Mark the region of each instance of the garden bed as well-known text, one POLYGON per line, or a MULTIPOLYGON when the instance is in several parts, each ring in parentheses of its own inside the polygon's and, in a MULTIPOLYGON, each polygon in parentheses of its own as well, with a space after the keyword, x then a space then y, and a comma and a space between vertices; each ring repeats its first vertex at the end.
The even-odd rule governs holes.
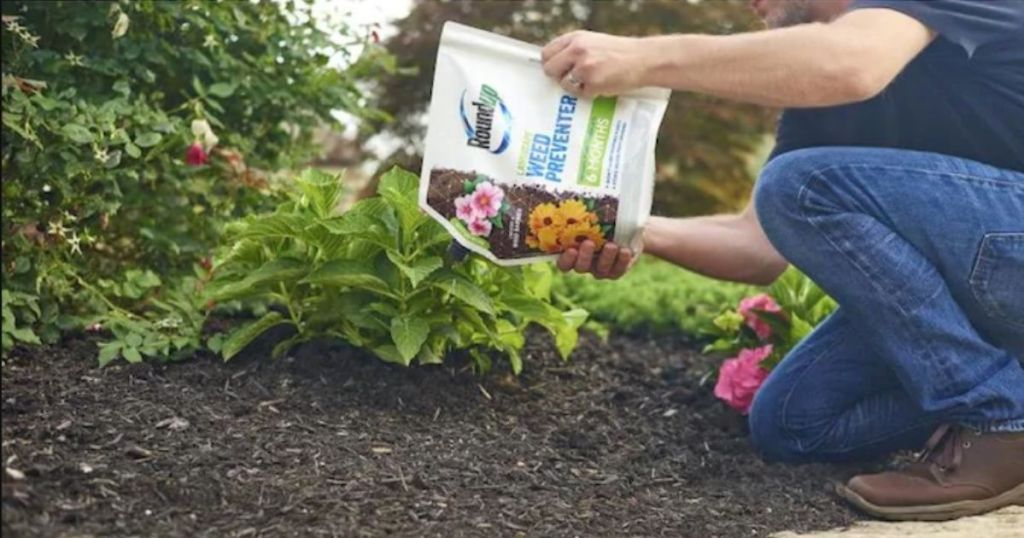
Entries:
POLYGON ((75 339, 51 348, 19 349, 7 356, 3 369, 3 457, 6 467, 22 472, 3 476, 3 536, 112 535, 189 536, 467 535, 752 537, 780 530, 823 529, 849 523, 857 517, 828 493, 825 484, 852 472, 841 467, 765 465, 752 454, 742 418, 715 400, 700 378, 718 362, 695 353, 682 340, 614 337, 606 344, 587 334, 568 364, 559 360, 545 334, 531 336, 523 353, 526 370, 518 380, 498 369, 482 379, 457 366, 406 368, 385 364, 350 348, 313 344, 274 362, 249 353, 227 364, 205 355, 182 365, 118 365, 96 370, 93 342, 75 339))

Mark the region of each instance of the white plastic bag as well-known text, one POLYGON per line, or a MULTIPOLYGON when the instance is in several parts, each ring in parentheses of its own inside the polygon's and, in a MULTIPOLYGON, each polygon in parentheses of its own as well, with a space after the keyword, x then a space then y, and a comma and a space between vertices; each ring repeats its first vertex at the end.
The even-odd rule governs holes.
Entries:
POLYGON ((609 240, 632 246, 650 213, 654 179, 654 146, 670 91, 646 87, 620 96, 584 100, 567 93, 541 70, 539 47, 448 21, 443 28, 434 78, 419 196, 420 206, 443 225, 465 247, 505 266, 553 259, 564 249, 590 239, 599 247, 609 240))

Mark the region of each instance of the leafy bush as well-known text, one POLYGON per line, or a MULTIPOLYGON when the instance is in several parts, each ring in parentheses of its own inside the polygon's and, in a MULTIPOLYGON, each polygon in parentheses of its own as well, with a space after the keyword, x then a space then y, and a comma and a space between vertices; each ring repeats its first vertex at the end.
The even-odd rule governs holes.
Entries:
POLYGON ((264 331, 279 325, 291 325, 295 334, 277 344, 271 354, 278 357, 297 344, 318 337, 336 337, 372 351, 383 360, 407 365, 440 363, 448 351, 466 349, 481 371, 492 365, 487 350, 498 350, 507 356, 515 373, 522 369, 523 329, 532 321, 550 330, 564 359, 576 345, 578 327, 586 320, 586 312, 575 308, 564 312, 550 305, 551 267, 529 267, 529 281, 522 270, 500 267, 475 256, 460 264, 444 261, 450 237, 443 227, 420 211, 417 204, 418 177, 397 167, 381 177, 377 196, 362 200, 341 216, 333 214, 342 191, 340 180, 315 170, 307 170, 298 180, 289 200, 272 213, 247 217, 227 226, 227 246, 215 265, 215 277, 205 290, 212 301, 267 301, 280 307, 235 330, 217 346, 228 360, 264 331))
POLYGON ((770 370, 793 348, 808 335, 837 308, 836 302, 807 277, 791 266, 785 273, 770 286, 768 293, 743 299, 736 309, 727 309, 714 319, 709 330, 717 335, 717 339, 706 347, 705 351, 719 351, 731 353, 771 345, 771 353, 758 362, 763 369, 770 370))
POLYGON ((754 287, 714 280, 685 270, 668 262, 644 255, 622 278, 614 281, 596 280, 589 276, 567 273, 558 277, 553 288, 557 295, 568 304, 576 305, 587 310, 595 320, 607 323, 616 329, 627 331, 648 331, 656 333, 679 331, 692 335, 697 335, 707 330, 710 321, 726 307, 733 305, 742 297, 753 292, 754 287))
MULTIPOLYGON (((3 2, 3 274, 5 291, 14 291, 4 303, 4 335, 27 343, 37 336, 52 342, 63 328, 80 325, 92 314, 114 315, 118 319, 162 317, 167 310, 153 301, 163 292, 187 288, 179 279, 216 244, 223 221, 272 205, 270 172, 305 161, 313 153, 312 128, 331 121, 330 110, 341 109, 366 117, 379 116, 364 107, 358 84, 393 66, 393 60, 370 43, 363 57, 344 70, 327 67, 328 58, 340 47, 309 17, 295 23, 288 12, 309 9, 304 3, 171 1, 113 2, 3 2)), ((361 41, 353 29, 340 28, 337 33, 351 41, 361 41)))

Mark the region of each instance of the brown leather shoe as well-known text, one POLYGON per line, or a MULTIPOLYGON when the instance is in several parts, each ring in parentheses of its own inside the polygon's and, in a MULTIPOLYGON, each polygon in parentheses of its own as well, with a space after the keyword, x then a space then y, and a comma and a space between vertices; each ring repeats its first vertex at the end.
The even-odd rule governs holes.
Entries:
POLYGON ((944 520, 983 513, 1010 505, 1024 505, 1024 433, 994 433, 980 434, 961 427, 944 426, 935 432, 917 462, 902 470, 855 476, 845 486, 837 485, 837 493, 862 510, 879 518, 894 520, 944 520))

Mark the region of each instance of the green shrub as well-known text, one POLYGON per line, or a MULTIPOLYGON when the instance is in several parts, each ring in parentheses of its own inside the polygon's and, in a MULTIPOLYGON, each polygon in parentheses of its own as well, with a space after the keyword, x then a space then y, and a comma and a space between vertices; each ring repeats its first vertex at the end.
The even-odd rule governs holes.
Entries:
POLYGON ((277 344, 271 354, 278 357, 296 344, 318 337, 336 337, 367 349, 386 361, 408 365, 414 360, 421 364, 440 363, 449 351, 466 349, 481 371, 491 367, 488 349, 505 353, 517 375, 522 367, 523 329, 533 321, 550 330, 564 359, 577 342, 577 328, 587 319, 585 310, 559 310, 550 304, 551 267, 546 265, 526 268, 530 278, 525 280, 523 270, 498 266, 474 255, 461 264, 444 260, 451 237, 442 226, 419 210, 417 203, 418 179, 415 174, 396 168, 380 177, 378 196, 362 200, 341 216, 333 214, 342 191, 340 180, 315 170, 307 170, 297 182, 291 199, 269 214, 250 216, 227 226, 226 245, 215 266, 215 277, 207 288, 207 298, 216 301, 265 301, 280 307, 241 327, 215 345, 228 360, 270 327, 290 324, 295 334, 277 344))
POLYGON ((96 313, 126 320, 151 308, 165 311, 152 300, 171 290, 186 290, 181 278, 215 246, 223 221, 272 206, 270 172, 303 162, 313 153, 312 128, 331 121, 330 111, 339 108, 367 118, 379 115, 364 108, 358 84, 393 66, 393 59, 368 43, 365 54, 344 71, 328 67, 328 58, 338 50, 335 37, 360 42, 353 29, 342 28, 332 35, 309 20, 289 21, 289 12, 309 9, 298 2, 147 2, 3 2, 3 186, 3 287, 19 293, 5 300, 5 340, 33 341, 26 332, 52 342, 63 328, 77 326, 96 313), (188 166, 185 151, 198 139, 205 143, 206 165, 188 166), (197 119, 212 127, 213 137, 195 131, 197 119), (8 332, 8 312, 17 328, 8 332))
POLYGON ((725 308, 733 306, 740 298, 753 292, 754 287, 714 280, 685 270, 667 262, 644 255, 622 278, 612 281, 595 279, 587 275, 568 273, 559 276, 553 288, 557 296, 571 304, 586 309, 594 319, 609 324, 615 329, 627 331, 647 331, 658 333, 681 331, 690 335, 697 335, 706 331, 711 320, 725 308))

